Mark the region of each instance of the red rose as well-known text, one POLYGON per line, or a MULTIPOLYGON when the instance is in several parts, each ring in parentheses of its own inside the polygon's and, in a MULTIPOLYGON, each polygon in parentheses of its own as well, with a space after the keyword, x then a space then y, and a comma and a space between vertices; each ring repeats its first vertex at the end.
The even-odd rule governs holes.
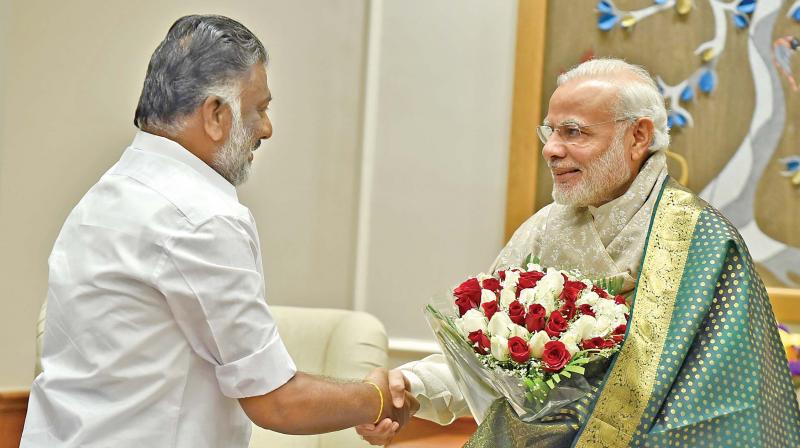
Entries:
POLYGON ((583 349, 597 349, 602 348, 605 342, 603 338, 599 337, 594 337, 589 339, 583 340, 581 344, 583 347, 583 349))
POLYGON ((522 272, 518 282, 518 290, 526 289, 535 287, 539 280, 544 277, 544 273, 538 271, 522 272))
POLYGON ((525 325, 528 331, 532 333, 543 330, 545 326, 546 316, 546 310, 542 305, 538 304, 530 304, 527 315, 525 319, 525 325))
POLYGON ((596 316, 594 311, 592 310, 591 305, 587 304, 583 304, 583 305, 578 306, 578 310, 584 315, 586 315, 594 317, 596 316))
POLYGON ((609 348, 613 347, 622 341, 623 336, 621 335, 615 335, 611 337, 613 338, 612 339, 604 340, 602 346, 602 348, 609 348))
POLYGON ((624 335, 627 329, 627 325, 625 324, 621 324, 623 325, 620 325, 614 330, 612 334, 615 335, 624 335))
POLYGON ((566 320, 571 320, 575 315, 577 310, 573 302, 567 302, 558 310, 566 320))
POLYGON ((530 358, 530 350, 526 341, 522 338, 518 336, 514 336, 509 339, 508 342, 509 353, 512 360, 518 363, 522 363, 527 362, 530 358))
POLYGON ((498 304, 497 300, 493 300, 495 301, 486 302, 481 305, 484 311, 484 313, 487 318, 487 319, 491 320, 492 316, 497 312, 498 308, 498 304))
POLYGON ((594 292, 599 296, 603 298, 610 298, 609 294, 604 290, 598 286, 597 285, 593 285, 592 290, 594 292))
POLYGON ((472 307, 476 307, 480 304, 481 298, 481 288, 477 278, 470 278, 457 287, 453 292, 453 295, 460 299, 465 299, 472 303, 472 307))
POLYGON ((459 316, 463 316, 467 311, 474 308, 472 302, 466 297, 455 299, 455 303, 458 307, 459 312, 459 316))
POLYGON ((490 347, 490 340, 481 330, 477 330, 469 333, 468 338, 473 344, 475 351, 480 354, 485 355, 489 353, 490 347))
POLYGON ((564 285, 561 293, 559 299, 569 302, 574 303, 578 298, 581 292, 587 287, 583 282, 575 281, 566 281, 564 285))
POLYGON ((545 331, 552 337, 557 337, 567 329, 568 325, 567 321, 564 318, 559 311, 553 311, 551 314, 546 326, 545 331))
POLYGON ((621 295, 618 295, 614 297, 614 300, 616 304, 627 305, 625 297, 621 295))
POLYGON ((525 318, 525 311, 524 307, 520 302, 515 300, 509 305, 508 312, 509 317, 512 322, 519 325, 523 325, 525 318))
POLYGON ((505 271, 506 270, 499 270, 501 271, 497 271, 496 273, 500 279, 501 281, 505 281, 505 276, 506 278, 505 271))
POLYGON ((500 281, 497 279, 493 278, 489 278, 484 280, 483 279, 482 285, 483 289, 486 289, 495 292, 499 291, 501 288, 500 281))
POLYGON ((558 372, 569 362, 572 356, 571 355, 564 344, 560 341, 550 341, 545 344, 542 358, 543 364, 543 370, 550 372, 558 372))

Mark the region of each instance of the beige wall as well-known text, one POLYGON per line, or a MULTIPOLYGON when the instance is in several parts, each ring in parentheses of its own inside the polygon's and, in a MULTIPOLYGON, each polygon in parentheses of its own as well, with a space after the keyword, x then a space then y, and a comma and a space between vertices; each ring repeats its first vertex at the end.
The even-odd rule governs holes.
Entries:
POLYGON ((356 284, 356 305, 376 315, 386 325, 394 351, 423 351, 435 345, 422 311, 432 296, 489 267, 503 245, 503 234, 516 28, 516 1, 459 0, 455 2, 420 0, 373 1, 371 22, 370 51, 365 129, 365 154, 356 284))
POLYGON ((188 13, 218 13, 238 18, 260 36, 271 54, 270 81, 275 100, 272 104, 275 136, 257 152, 252 180, 240 191, 241 200, 253 209, 261 234, 270 303, 350 308, 360 146, 360 120, 366 1, 343 0, 263 1, 203 1, 167 2, 152 0, 132 2, 94 0, 67 2, 36 0, 13 0, 1 3, 10 9, 1 28, 8 33, 11 50, 0 59, 8 90, 1 103, 5 118, 0 121, 0 292, 0 389, 28 387, 34 363, 34 327, 38 309, 46 293, 47 256, 65 216, 90 186, 117 159, 134 134, 132 119, 149 57, 175 18, 188 13))
POLYGON ((366 309, 383 319, 397 352, 391 363, 413 358, 430 346, 431 339, 420 310, 432 291, 446 288, 463 276, 487 267, 502 244, 502 223, 513 61, 516 1, 454 0, 357 0, 119 1, 89 0, 66 2, 39 0, 0 0, 0 42, 7 36, 7 51, 0 46, 0 367, 0 390, 29 387, 34 361, 34 324, 46 291, 48 254, 64 218, 87 189, 115 162, 136 131, 131 121, 150 55, 176 17, 190 13, 218 13, 238 18, 261 38, 271 53, 270 80, 274 137, 257 152, 252 178, 240 191, 240 199, 252 209, 259 226, 270 304, 366 309), (410 339, 421 344, 397 344, 410 339), (411 281, 396 282, 397 274, 411 281))

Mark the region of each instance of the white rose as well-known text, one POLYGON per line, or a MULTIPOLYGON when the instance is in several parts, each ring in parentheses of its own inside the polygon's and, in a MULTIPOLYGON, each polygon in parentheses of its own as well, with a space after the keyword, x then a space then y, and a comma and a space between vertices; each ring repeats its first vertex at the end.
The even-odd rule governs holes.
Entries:
POLYGON ((483 273, 481 273, 476 276, 476 278, 481 285, 484 280, 492 278, 492 275, 487 274, 483 273))
POLYGON ((527 330, 527 329, 519 325, 515 324, 513 324, 510 329, 509 339, 511 337, 512 337, 516 336, 521 337, 526 340, 530 337, 530 333, 527 330))
POLYGON ((488 302, 495 301, 497 298, 494 292, 490 291, 491 290, 482 289, 481 292, 481 304, 488 302))
POLYGON ((513 271, 507 270, 509 271, 505 271, 505 279, 502 283, 502 287, 505 289, 513 289, 517 286, 520 275, 519 271, 513 271))
POLYGON ((508 341, 505 337, 497 336, 492 336, 490 345, 491 353, 493 357, 500 361, 505 361, 509 360, 509 356, 508 341))
POLYGON ((580 341, 591 338, 597 323, 595 317, 587 315, 582 315, 575 321, 571 325, 570 331, 574 333, 578 338, 579 342, 580 341))
POLYGON ((595 312, 597 318, 605 317, 612 321, 617 315, 616 310, 617 305, 611 300, 605 299, 601 299, 596 302, 592 307, 595 312))
POLYGON ((561 335, 559 340, 564 344, 571 355, 573 355, 580 350, 577 345, 580 340, 576 334, 572 332, 568 331, 561 335))
POLYGON ((609 317, 605 316, 598 315, 596 318, 596 324, 593 332, 592 337, 605 337, 616 327, 612 327, 612 321, 609 317))
POLYGON ((576 306, 587 304, 593 307, 598 301, 607 299, 601 299, 597 293, 590 291, 584 290, 583 294, 580 296, 576 302, 576 306))
POLYGON ((561 271, 553 268, 548 268, 546 275, 542 279, 537 282, 537 286, 544 284, 547 289, 550 289, 559 294, 563 288, 564 283, 564 279, 562 275, 561 271))
POLYGON ((545 344, 550 341, 550 336, 544 331, 539 331, 533 335, 528 344, 531 351, 531 355, 537 359, 541 359, 544 349, 545 344))
POLYGON ((470 309, 460 318, 456 319, 455 323, 465 336, 474 331, 480 330, 486 332, 488 323, 488 319, 484 316, 482 312, 475 309, 470 309))
POLYGON ((516 296, 513 289, 502 289, 500 297, 500 304, 503 309, 507 309, 512 302, 516 300, 516 296))
POLYGON ((545 310, 548 317, 557 307, 556 298, 552 290, 548 289, 545 285, 545 288, 538 285, 534 290, 534 297, 532 303, 540 304, 545 310))
POLYGON ((490 335, 496 336, 500 336, 505 338, 509 337, 511 325, 515 325, 510 319, 506 313, 499 309, 492 317, 489 322, 488 327, 488 331, 490 335))
POLYGON ((539 303, 546 309, 548 314, 552 312, 555 308, 555 298, 559 296, 563 288, 564 280, 560 271, 550 268, 545 276, 537 282, 534 303, 539 303))
POLYGON ((534 303, 535 298, 536 290, 535 288, 526 288, 521 291, 518 299, 521 304, 525 305, 526 309, 530 304, 534 303))
POLYGON ((538 264, 534 263, 528 263, 527 268, 527 272, 536 271, 542 272, 543 271, 542 267, 538 264))

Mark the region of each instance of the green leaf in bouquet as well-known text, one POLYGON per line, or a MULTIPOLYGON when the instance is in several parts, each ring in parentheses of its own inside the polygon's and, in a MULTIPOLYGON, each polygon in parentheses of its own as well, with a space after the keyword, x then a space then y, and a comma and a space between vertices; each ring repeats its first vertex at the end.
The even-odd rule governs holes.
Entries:
POLYGON ((570 371, 565 368, 560 374, 566 378, 571 378, 572 375, 571 375, 570 371))
POLYGON ((526 269, 527 269, 528 264, 540 264, 540 259, 532 254, 531 252, 525 259, 522 267, 526 269))
POLYGON ((552 389, 556 386, 555 385, 552 378, 551 379, 546 381, 545 384, 551 389, 552 389))
POLYGON ((618 295, 622 289, 623 283, 623 278, 619 276, 615 276, 613 277, 601 278, 592 280, 592 283, 607 291, 610 295, 618 295))
POLYGON ((594 359, 593 358, 586 355, 585 352, 581 353, 579 351, 579 354, 571 360, 568 366, 577 366, 584 365, 592 361, 594 359))
POLYGON ((533 402, 544 403, 549 391, 544 382, 541 378, 533 378, 527 377, 523 379, 523 385, 527 388, 526 398, 528 401, 533 402))
POLYGON ((572 372, 581 375, 585 374, 585 368, 578 365, 569 365, 565 367, 563 374, 565 375, 569 372, 572 372))
POLYGON ((559 374, 554 374, 552 378, 556 384, 560 383, 561 382, 561 378, 559 374))

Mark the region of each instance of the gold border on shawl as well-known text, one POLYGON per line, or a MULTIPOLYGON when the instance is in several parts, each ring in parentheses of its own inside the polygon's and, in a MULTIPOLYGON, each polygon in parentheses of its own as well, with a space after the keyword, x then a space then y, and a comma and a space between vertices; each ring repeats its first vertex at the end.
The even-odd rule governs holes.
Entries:
POLYGON ((627 447, 633 438, 653 391, 658 367, 672 318, 673 311, 694 229, 703 206, 701 202, 695 195, 669 179, 658 205, 646 247, 645 256, 635 295, 634 310, 627 338, 608 377, 606 384, 601 391, 590 417, 575 444, 575 448, 612 447, 627 447))

